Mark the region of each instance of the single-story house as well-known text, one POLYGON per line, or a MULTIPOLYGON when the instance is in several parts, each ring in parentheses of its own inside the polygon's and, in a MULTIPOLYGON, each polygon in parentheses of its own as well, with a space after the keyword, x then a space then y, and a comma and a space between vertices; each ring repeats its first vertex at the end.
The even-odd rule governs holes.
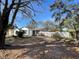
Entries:
POLYGON ((61 36, 61 37, 70 38, 71 36, 72 35, 68 32, 48 32, 40 31, 39 34, 41 34, 47 37, 51 37, 55 34, 57 34, 61 36))
POLYGON ((33 34, 31 29, 27 28, 22 28, 21 30, 25 31, 24 32, 23 36, 26 37, 28 36, 32 36, 33 34))
POLYGON ((18 29, 14 29, 14 36, 17 36, 17 32, 19 32, 21 30, 25 31, 24 32, 23 36, 25 37, 30 36, 37 36, 39 32, 45 30, 44 28, 37 28, 31 29, 24 27, 25 28, 18 29))
POLYGON ((35 28, 30 30, 32 30, 32 32, 33 36, 37 36, 38 35, 40 31, 45 31, 45 28, 35 28))
POLYGON ((13 36, 18 36, 18 32, 21 31, 19 29, 15 28, 13 34, 13 36))
POLYGON ((9 30, 6 31, 6 37, 12 37, 14 34, 14 28, 11 27, 7 29, 9 30))

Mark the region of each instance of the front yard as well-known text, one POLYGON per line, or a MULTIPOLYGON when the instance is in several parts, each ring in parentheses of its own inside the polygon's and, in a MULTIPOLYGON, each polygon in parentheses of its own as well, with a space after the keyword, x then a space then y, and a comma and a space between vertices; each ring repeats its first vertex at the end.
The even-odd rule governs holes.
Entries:
POLYGON ((8 38, 6 39, 6 43, 8 43, 12 45, 10 46, 5 46, 8 48, 4 50, 0 50, 0 59, 79 59, 79 47, 77 46, 67 46, 62 43, 63 42, 56 41, 46 42, 48 41, 44 39, 48 39, 44 37, 45 38, 39 37, 29 37, 27 38, 8 38))

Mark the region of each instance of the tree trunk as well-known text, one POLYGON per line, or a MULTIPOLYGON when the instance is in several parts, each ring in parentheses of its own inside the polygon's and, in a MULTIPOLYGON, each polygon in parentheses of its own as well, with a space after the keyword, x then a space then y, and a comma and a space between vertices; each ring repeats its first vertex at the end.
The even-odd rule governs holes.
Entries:
POLYGON ((1 22, 0 27, 0 48, 3 49, 5 45, 5 36, 7 28, 8 22, 8 17, 6 13, 6 15, 4 14, 1 18, 0 22, 1 20, 0 24, 1 22))
POLYGON ((5 25, 6 23, 4 22, 7 22, 3 20, 7 18, 0 16, 0 49, 3 49, 5 45, 5 30, 4 29, 6 28, 3 28, 7 25, 5 25))
POLYGON ((3 29, 0 33, 0 49, 4 49, 5 43, 5 34, 3 29))
POLYGON ((11 27, 12 25, 13 27, 14 21, 15 20, 19 7, 18 5, 13 15, 11 23, 11 27))
POLYGON ((76 38, 78 42, 79 40, 79 31, 76 31, 76 38))
MULTIPOLYGON (((11 26, 13 26, 14 22, 15 19, 20 6, 20 4, 17 4, 16 8, 11 21, 11 26)), ((22 1, 20 0, 17 2, 20 3, 22 1)))
POLYGON ((3 49, 5 45, 5 36, 6 32, 9 19, 9 16, 14 4, 14 1, 16 0, 12 0, 12 2, 10 6, 8 8, 8 0, 5 0, 5 4, 3 10, 3 11, 0 17, 1 18, 0 21, 0 48, 3 49))
POLYGON ((5 32, 3 28, 3 23, 1 19, 0 20, 0 49, 3 49, 5 44, 5 32))

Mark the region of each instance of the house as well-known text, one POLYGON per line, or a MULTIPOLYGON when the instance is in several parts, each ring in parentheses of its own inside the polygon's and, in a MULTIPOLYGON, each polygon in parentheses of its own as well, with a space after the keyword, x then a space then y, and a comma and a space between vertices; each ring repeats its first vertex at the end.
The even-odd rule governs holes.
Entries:
POLYGON ((14 37, 18 36, 18 32, 21 31, 17 28, 15 28, 13 34, 13 36, 16 36, 14 37))
POLYGON ((28 28, 24 27, 25 28, 16 29, 18 28, 14 29, 14 36, 18 36, 18 33, 21 31, 25 32, 23 33, 23 37, 28 37, 33 35, 33 30, 32 30, 28 28))
POLYGON ((23 37, 24 35, 24 37, 31 36, 37 36, 39 32, 44 30, 44 28, 36 28, 32 29, 28 28, 22 28, 20 29, 24 31, 23 37))
POLYGON ((6 32, 6 37, 11 37, 15 35, 18 36, 14 33, 17 31, 15 30, 20 30, 16 28, 18 27, 15 26, 11 26, 9 23, 8 28, 6 32))
POLYGON ((33 34, 32 31, 34 31, 28 28, 22 28, 21 30, 25 31, 24 32, 23 36, 25 37, 30 36, 34 35, 33 34))
POLYGON ((6 37, 12 37, 14 34, 14 28, 11 27, 7 29, 9 30, 6 31, 6 37))
POLYGON ((40 31, 39 34, 43 34, 42 35, 47 37, 51 37, 56 34, 57 34, 64 38, 71 38, 71 36, 69 32, 48 32, 40 31))
POLYGON ((17 28, 9 28, 7 32, 7 36, 6 34, 7 37, 18 36, 18 33, 22 30, 24 32, 23 37, 33 36, 37 36, 40 31, 45 31, 45 29, 43 28, 36 28, 32 29, 24 27, 19 29, 17 28))
POLYGON ((33 28, 35 29, 30 29, 32 30, 32 34, 33 36, 37 36, 38 35, 40 31, 45 31, 47 29, 43 28, 33 28))

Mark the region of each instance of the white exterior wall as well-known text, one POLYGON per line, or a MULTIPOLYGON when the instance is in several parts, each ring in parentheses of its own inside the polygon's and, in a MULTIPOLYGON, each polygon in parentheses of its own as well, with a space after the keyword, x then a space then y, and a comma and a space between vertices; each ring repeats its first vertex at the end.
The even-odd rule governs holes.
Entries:
POLYGON ((32 36, 33 34, 33 32, 30 28, 29 30, 29 36, 32 36))
POLYGON ((19 29, 14 29, 14 34, 12 35, 17 36, 16 31, 20 32, 19 31, 19 29))
MULTIPOLYGON (((31 34, 33 34, 31 29, 26 28, 22 28, 22 31, 23 29, 25 33, 23 35, 24 37, 31 36, 33 35, 31 34)), ((14 36, 17 36, 16 31, 20 32, 19 31, 19 29, 14 29, 14 36)))
POLYGON ((12 37, 14 33, 14 30, 12 29, 8 29, 7 34, 6 32, 6 37, 12 37))
POLYGON ((21 29, 25 31, 24 36, 24 37, 31 36, 32 36, 32 30, 27 28, 23 28, 21 29))
POLYGON ((38 33, 41 34, 42 34, 46 36, 51 37, 55 34, 57 33, 58 34, 62 37, 70 38, 71 36, 69 32, 45 32, 42 31, 38 33))

